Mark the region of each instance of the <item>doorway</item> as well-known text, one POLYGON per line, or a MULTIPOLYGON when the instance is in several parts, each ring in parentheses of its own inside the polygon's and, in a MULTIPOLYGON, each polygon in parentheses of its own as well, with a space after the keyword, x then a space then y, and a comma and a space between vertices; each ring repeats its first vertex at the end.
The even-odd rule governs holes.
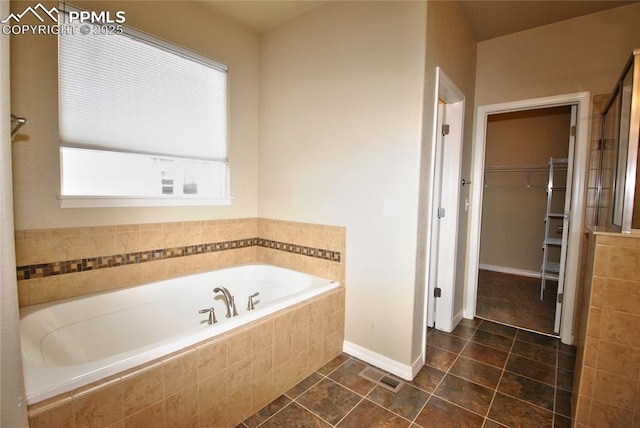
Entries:
POLYGON ((561 341, 567 344, 573 344, 573 326, 581 238, 584 222, 583 200, 586 186, 586 166, 589 132, 590 93, 586 92, 504 103, 478 107, 475 138, 473 151, 469 221, 467 256, 467 270, 465 274, 465 302, 464 315, 466 319, 476 317, 476 309, 480 260, 480 242, 482 227, 482 211, 484 192, 486 135, 487 137, 487 122, 490 115, 495 114, 571 105, 576 105, 575 119, 576 123, 574 153, 571 178, 574 179, 566 185, 571 189, 570 204, 571 210, 567 213, 568 223, 566 229, 567 244, 565 258, 566 270, 563 274, 564 282, 563 299, 558 328, 561 341))
MULTIPOLYGON (((432 196, 430 204, 430 230, 428 242, 429 249, 427 257, 428 271, 427 281, 428 287, 426 299, 426 325, 450 333, 462 318, 463 312, 461 307, 456 308, 456 295, 461 293, 460 287, 456 287, 457 280, 456 275, 459 209, 459 201, 461 186, 462 152, 465 99, 464 95, 439 67, 436 67, 436 76, 437 104, 435 108, 432 160, 432 196)), ((426 328, 422 339, 426 345, 426 328)))
POLYGON ((562 309, 556 306, 557 296, 562 294, 563 278, 560 274, 563 258, 566 253, 567 237, 564 213, 570 210, 571 188, 566 186, 571 180, 570 168, 573 164, 573 146, 572 131, 575 105, 558 106, 491 114, 487 118, 483 196, 476 312, 476 317, 548 334, 557 334, 556 313, 562 309))

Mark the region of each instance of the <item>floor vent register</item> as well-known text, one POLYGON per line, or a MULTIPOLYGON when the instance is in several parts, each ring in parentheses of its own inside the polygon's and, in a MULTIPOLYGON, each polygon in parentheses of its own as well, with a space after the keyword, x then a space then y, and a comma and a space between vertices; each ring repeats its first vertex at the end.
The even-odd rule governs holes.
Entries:
POLYGON ((359 376, 372 382, 394 393, 396 393, 401 389, 405 382, 393 376, 387 374, 377 369, 371 367, 367 367, 359 373, 359 376))

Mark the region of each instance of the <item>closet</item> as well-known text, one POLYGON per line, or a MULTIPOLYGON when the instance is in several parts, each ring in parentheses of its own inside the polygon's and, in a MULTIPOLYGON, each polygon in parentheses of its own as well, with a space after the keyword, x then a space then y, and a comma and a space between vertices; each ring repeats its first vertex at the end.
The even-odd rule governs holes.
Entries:
POLYGON ((476 313, 478 317, 550 334, 554 333, 558 280, 563 252, 563 231, 565 227, 565 199, 568 175, 572 109, 569 105, 489 115, 487 123, 480 256, 476 313))

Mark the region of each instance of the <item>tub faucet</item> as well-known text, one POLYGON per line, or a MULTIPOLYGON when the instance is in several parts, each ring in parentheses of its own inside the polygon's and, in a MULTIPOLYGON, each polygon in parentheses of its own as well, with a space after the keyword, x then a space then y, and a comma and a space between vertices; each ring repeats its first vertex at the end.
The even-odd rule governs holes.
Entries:
POLYGON ((207 308, 200 310, 199 311, 200 314, 208 314, 208 324, 211 325, 218 322, 217 321, 215 315, 214 309, 213 307, 211 308, 207 308))
POLYGON ((234 297, 230 293, 225 287, 217 287, 212 291, 215 293, 221 292, 225 302, 227 311, 226 318, 230 318, 238 315, 235 304, 234 297))

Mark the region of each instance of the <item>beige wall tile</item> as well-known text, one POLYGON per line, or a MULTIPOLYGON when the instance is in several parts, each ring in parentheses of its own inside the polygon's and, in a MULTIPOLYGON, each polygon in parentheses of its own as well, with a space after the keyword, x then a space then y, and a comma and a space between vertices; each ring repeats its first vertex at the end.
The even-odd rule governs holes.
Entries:
POLYGON ((142 235, 140 230, 130 231, 123 231, 117 230, 115 237, 115 254, 123 254, 135 252, 139 252, 145 249, 142 245, 142 235))
POLYGON ((602 317, 601 334, 601 338, 610 342, 620 343, 640 347, 640 322, 640 316, 619 312, 605 310, 602 317))
MULTIPOLYGON (((314 247, 313 232, 312 228, 300 225, 295 228, 295 239, 294 244, 304 246, 310 247, 314 247)), ((323 247, 315 247, 318 248, 325 248, 323 247)))
POLYGON ((181 423, 177 426, 174 428, 199 428, 199 416, 197 415, 192 417, 181 423))
POLYGON ((228 422, 233 426, 241 422, 251 415, 252 407, 252 402, 251 398, 252 394, 252 388, 251 384, 246 384, 248 385, 230 395, 227 401, 228 422))
POLYGON ((322 325, 323 325, 322 321, 317 323, 311 324, 308 330, 309 346, 312 346, 322 342, 324 338, 323 329, 322 325))
POLYGON ((593 277, 591 291, 591 301, 590 306, 601 308, 603 308, 605 303, 607 288, 608 279, 600 277, 593 277))
POLYGON ((323 360, 327 361, 338 355, 342 352, 342 348, 344 339, 344 329, 333 333, 323 340, 323 360))
POLYGON ((592 401, 589 422, 589 427, 602 427, 604 428, 609 427, 613 428, 620 427, 627 427, 631 426, 632 417, 632 412, 594 399, 592 401))
POLYGON ((591 397, 593 393, 593 386, 595 381, 596 369, 589 367, 583 367, 582 370, 582 381, 581 381, 579 394, 585 396, 591 397))
POLYGON ((145 408, 142 410, 129 416, 124 420, 125 428, 137 428, 160 427, 165 427, 165 409, 164 402, 161 401, 157 403, 145 408))
POLYGON ((198 405, 198 389, 197 384, 194 383, 193 385, 175 394, 168 397, 164 400, 166 424, 167 428, 172 428, 187 420, 192 417, 197 415, 198 405))
POLYGON ((587 335, 594 338, 600 338, 600 331, 602 319, 602 310, 599 308, 591 307, 589 311, 589 315, 587 323, 587 335))
POLYGON ((326 230, 326 248, 333 251, 343 251, 343 235, 340 230, 332 229, 328 229, 330 230, 326 230))
POLYGON ((104 387, 86 393, 80 392, 73 396, 74 427, 78 427, 93 426, 91 427, 107 426, 124 418, 122 386, 119 382, 114 382, 104 387))
POLYGON ((143 250, 147 250, 158 249, 164 248, 164 240, 163 233, 162 224, 141 224, 141 240, 140 244, 143 250))
POLYGON ((627 409, 632 410, 635 404, 636 380, 597 370, 596 373, 593 394, 593 398, 607 404, 621 407, 627 409))
POLYGON ((237 392, 248 386, 250 386, 252 378, 252 374, 251 363, 252 359, 250 355, 235 363, 230 365, 227 372, 228 374, 227 380, 228 394, 232 395, 237 392))
POLYGON ((608 281, 608 285, 605 305, 603 306, 607 309, 616 311, 627 312, 636 315, 640 315, 640 282, 611 279, 608 281))
POLYGON ((267 348, 272 346, 274 341, 274 336, 273 319, 270 318, 266 321, 260 322, 252 328, 252 353, 256 353, 267 348))
POLYGON ((294 349, 291 362, 292 362, 292 377, 295 383, 301 380, 305 377, 307 372, 307 368, 308 350, 302 350, 294 349))
POLYGON ((312 325, 321 322, 324 315, 323 299, 319 299, 317 298, 309 303, 309 324, 312 325))
POLYGON ((183 222, 183 245, 195 245, 203 243, 202 238, 202 222, 198 221, 183 222))
POLYGON ((251 364, 252 368, 252 380, 254 381, 261 377, 268 372, 272 371, 273 363, 273 347, 269 347, 257 352, 252 355, 252 360, 251 364))
POLYGON ((282 313, 275 316, 273 321, 274 325, 274 342, 280 342, 289 339, 291 334, 292 329, 291 324, 292 322, 293 312, 290 310, 282 313))
POLYGON ((306 304, 295 309, 292 314, 292 333, 294 333, 306 331, 309 325, 309 306, 310 305, 306 304))
POLYGON ((221 338, 197 346, 198 360, 198 379, 202 380, 211 376, 227 368, 227 341, 225 338, 221 338))
POLYGON ((219 241, 218 236, 218 222, 214 220, 212 221, 203 221, 201 225, 201 235, 202 243, 213 243, 219 241))
POLYGON ((609 277, 609 255, 610 247, 603 245, 595 245, 594 264, 594 276, 609 277))
POLYGON ((640 237, 635 234, 629 234, 627 235, 614 236, 610 235, 600 235, 598 238, 598 243, 605 245, 631 248, 640 249, 640 237))
POLYGON ((255 380, 252 384, 252 409, 261 408, 267 404, 274 399, 273 375, 272 371, 268 371, 259 378, 255 380))
POLYGON ((600 340, 591 337, 587 337, 584 348, 584 358, 583 362, 585 366, 596 368, 597 366, 597 359, 599 348, 600 340))
POLYGON ((600 342, 597 369, 609 372, 622 376, 637 380, 640 372, 640 348, 606 342, 600 342))
POLYGON ((252 331, 249 327, 231 331, 227 336, 227 365, 230 366, 252 354, 252 331))
POLYGON ((576 424, 580 424, 584 426, 589 423, 590 412, 591 408, 591 397, 581 396, 580 395, 577 406, 575 410, 575 420, 576 424))
POLYGON ((44 411, 40 412, 32 412, 31 408, 29 414, 29 428, 48 428, 52 427, 69 428, 74 428, 73 407, 70 397, 65 402, 57 406, 51 407, 44 411))
POLYGON ((275 392, 284 391, 285 392, 293 386, 292 373, 292 363, 290 359, 280 365, 275 367, 273 370, 273 384, 275 392))
POLYGON ((29 305, 29 281, 23 280, 19 281, 17 281, 18 295, 18 299, 19 307, 21 307, 29 305))
POLYGON ((94 256, 113 255, 119 253, 116 249, 116 235, 115 230, 107 233, 94 233, 88 234, 85 246, 82 246, 78 248, 74 248, 74 258, 84 258, 89 256, 94 256))
POLYGON ((310 346, 307 356, 307 372, 312 372, 319 368, 323 365, 322 354, 322 342, 320 341, 310 346))
POLYGON ((640 281, 640 269, 636 269, 640 264, 640 248, 614 247, 610 247, 609 254, 609 277, 636 281, 640 281))
POLYGON ((274 342, 273 351, 273 366, 278 366, 283 364, 291 359, 292 354, 291 337, 289 336, 282 340, 274 342))
POLYGON ((161 402, 164 397, 163 376, 162 364, 156 364, 154 365, 132 373, 122 377, 123 403, 124 416, 126 417, 139 412, 157 402, 161 402))
POLYGON ((169 397, 190 386, 197 384, 198 376, 198 355, 196 349, 192 348, 168 359, 163 361, 164 385, 164 397, 169 397))
POLYGON ((228 399, 224 399, 213 406, 199 413, 198 418, 198 428, 204 428, 234 427, 234 425, 229 422, 228 409, 228 399))
POLYGON ((225 399, 228 393, 227 384, 227 373, 225 369, 212 376, 199 382, 198 387, 198 407, 200 411, 207 409, 214 406, 219 402, 225 399))
POLYGON ((168 248, 179 247, 184 245, 183 229, 183 224, 180 222, 174 222, 172 223, 163 223, 163 228, 162 232, 163 234, 163 243, 162 248, 168 248))
POLYGON ((293 352, 297 352, 300 350, 304 350, 308 349, 309 345, 309 337, 308 328, 298 332, 292 333, 292 337, 291 344, 293 350, 296 350, 293 352))

